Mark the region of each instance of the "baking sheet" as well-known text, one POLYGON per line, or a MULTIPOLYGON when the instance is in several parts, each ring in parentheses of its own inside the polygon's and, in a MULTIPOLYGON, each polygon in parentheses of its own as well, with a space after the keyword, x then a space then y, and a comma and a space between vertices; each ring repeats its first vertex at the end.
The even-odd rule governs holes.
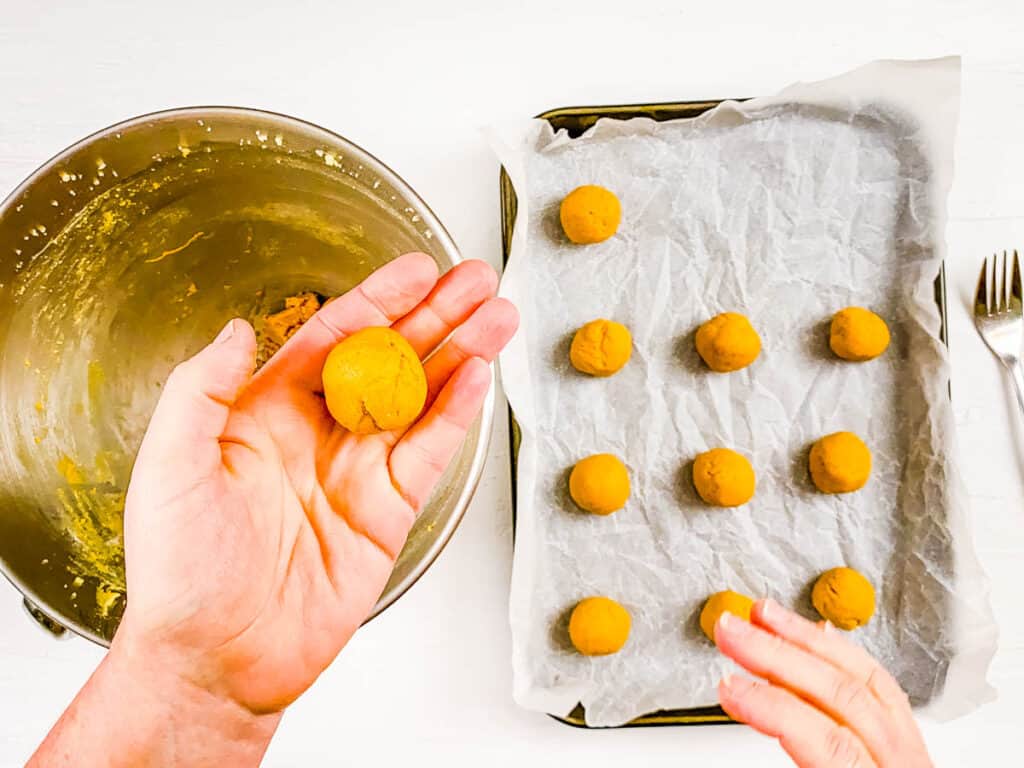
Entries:
POLYGON ((931 287, 943 259, 943 233, 958 103, 959 61, 946 59, 929 62, 879 62, 833 80, 788 88, 776 97, 723 105, 699 118, 669 122, 604 120, 578 140, 554 133, 543 120, 496 128, 491 139, 518 192, 518 216, 502 292, 522 308, 523 328, 501 358, 503 381, 523 434, 518 467, 518 522, 510 612, 516 697, 523 706, 562 715, 582 701, 590 725, 618 725, 646 712, 715 704, 717 681, 730 666, 701 635, 696 617, 707 594, 726 588, 773 597, 810 615, 809 586, 821 571, 844 563, 864 572, 880 591, 876 620, 853 634, 895 674, 914 699, 942 718, 965 712, 992 696, 984 675, 995 648, 995 629, 966 521, 966 498, 955 472, 948 368, 931 287), (821 496, 806 475, 806 450, 816 437, 841 428, 863 435, 875 454, 875 473, 864 491, 844 497, 821 496), (737 510, 710 509, 699 502, 688 479, 692 456, 721 444, 749 455, 759 475, 756 499, 737 510), (579 514, 566 493, 567 472, 578 458, 603 450, 619 454, 631 469, 633 493, 625 509, 606 519, 579 514), (692 346, 698 323, 725 309, 747 313, 761 333, 765 351, 752 368, 724 377, 705 370, 692 346), (635 623, 627 648, 613 657, 584 658, 570 650, 565 633, 566 616, 578 598, 605 593, 629 607, 635 623), (619 194, 625 214, 617 237, 597 246, 572 246, 559 231, 557 205, 568 191, 582 183, 601 183, 619 194), (611 317, 631 327, 634 359, 610 380, 582 377, 568 365, 568 341, 578 326, 595 317, 611 317), (827 321, 834 311, 851 303, 872 307, 890 321, 894 343, 884 358, 859 366, 835 360, 827 350, 827 321))

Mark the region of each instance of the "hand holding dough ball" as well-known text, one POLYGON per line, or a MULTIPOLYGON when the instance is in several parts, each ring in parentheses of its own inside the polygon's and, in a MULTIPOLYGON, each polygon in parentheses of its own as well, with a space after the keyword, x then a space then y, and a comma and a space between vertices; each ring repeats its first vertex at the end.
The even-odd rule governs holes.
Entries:
POLYGON ((718 620, 723 613, 727 612, 749 622, 751 610, 754 602, 750 597, 730 590, 726 590, 711 595, 707 600, 700 614, 700 627, 709 640, 714 641, 714 629, 718 620))
POLYGON ((560 207, 560 220, 564 231, 569 240, 577 244, 592 244, 605 241, 616 233, 621 219, 621 205, 614 193, 602 187, 594 185, 585 185, 575 189, 564 198, 560 207))
POLYGON ((585 511, 600 515, 608 515, 623 507, 628 499, 630 492, 629 474, 624 464, 612 454, 596 454, 583 459, 576 464, 571 472, 569 480, 570 495, 575 503, 585 511))
POLYGON ((598 319, 587 323, 575 333, 570 349, 570 359, 574 367, 581 372, 595 376, 604 377, 611 376, 625 366, 631 355, 631 335, 626 327, 616 322, 604 319, 598 319))
POLYGON ((861 439, 851 432, 838 432, 826 436, 815 442, 810 451, 809 466, 813 482, 820 491, 831 494, 846 493, 858 490, 865 485, 870 476, 872 461, 871 452, 861 439))
POLYGON ((812 602, 815 608, 822 617, 841 629, 851 630, 867 623, 875 612, 875 591, 871 583, 856 570, 846 567, 837 567, 823 573, 816 582, 812 591, 812 602))
POLYGON ((830 330, 830 346, 834 353, 841 358, 852 361, 866 361, 881 355, 890 344, 890 334, 887 326, 883 319, 869 310, 858 307, 848 307, 837 312, 832 319, 830 330))
POLYGON ((696 348, 701 357, 712 370, 718 372, 730 372, 739 370, 751 364, 758 356, 761 350, 761 341, 756 331, 746 317, 737 313, 727 312, 718 315, 700 326, 696 335, 696 348))
POLYGON ((756 482, 755 473, 749 461, 739 453, 725 448, 716 448, 698 455, 693 464, 693 482, 698 493, 706 503, 721 507, 735 507, 748 502, 754 495, 756 482))
POLYGON ((417 419, 424 406, 427 394, 427 382, 423 368, 415 351, 399 333, 387 327, 369 327, 348 336, 335 346, 327 357, 322 373, 325 399, 328 409, 337 422, 350 431, 360 435, 405 428, 417 419))
POLYGON ((631 617, 627 610, 617 602, 607 597, 589 597, 579 602, 573 610, 569 621, 569 633, 572 644, 581 654, 592 656, 615 654, 627 643, 631 627, 631 617))

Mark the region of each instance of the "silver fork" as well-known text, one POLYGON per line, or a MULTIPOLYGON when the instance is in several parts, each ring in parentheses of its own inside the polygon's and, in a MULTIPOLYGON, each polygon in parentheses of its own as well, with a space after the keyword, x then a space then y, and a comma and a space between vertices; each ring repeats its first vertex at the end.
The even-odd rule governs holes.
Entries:
POLYGON ((1024 310, 1022 306, 1022 282, 1019 258, 1014 250, 1012 268, 1007 252, 1003 252, 1001 261, 997 253, 983 263, 976 292, 974 315, 976 328, 988 347, 1008 370, 1014 383, 1019 404, 1024 414, 1024 374, 1021 367, 1021 346, 1024 339, 1024 310))

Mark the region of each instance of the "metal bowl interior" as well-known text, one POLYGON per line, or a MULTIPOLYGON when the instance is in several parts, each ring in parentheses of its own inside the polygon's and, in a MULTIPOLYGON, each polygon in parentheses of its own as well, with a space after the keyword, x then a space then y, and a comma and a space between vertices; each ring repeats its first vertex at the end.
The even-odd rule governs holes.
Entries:
MULTIPOLYGON (((121 516, 131 464, 162 383, 173 366, 202 347, 233 315, 250 319, 260 334, 262 317, 281 308, 286 297, 308 291, 332 297, 348 290, 375 269, 404 251, 426 251, 446 270, 460 259, 453 242, 431 211, 401 179, 362 149, 316 126, 276 114, 232 108, 193 108, 147 115, 103 130, 56 156, 16 190, 0 207, 0 444, 0 566, 13 583, 45 613, 76 632, 104 645, 112 638, 125 605, 121 516)), ((482 467, 494 404, 490 401, 411 535, 373 615, 390 605, 423 573, 444 546, 465 511, 482 467)))

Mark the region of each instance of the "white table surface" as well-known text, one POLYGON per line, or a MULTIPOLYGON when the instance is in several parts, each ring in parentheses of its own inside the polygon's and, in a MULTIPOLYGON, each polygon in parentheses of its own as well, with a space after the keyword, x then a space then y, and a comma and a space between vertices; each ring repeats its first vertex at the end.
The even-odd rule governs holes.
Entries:
MULTIPOLYGON (((286 112, 333 128, 383 158, 419 191, 449 228, 465 255, 500 263, 497 164, 480 137, 479 126, 557 106, 760 95, 795 81, 824 78, 878 57, 915 58, 959 53, 965 56, 963 107, 949 230, 950 329, 960 464, 971 495, 977 547, 992 581, 992 598, 1001 628, 1000 649, 990 673, 1000 700, 956 722, 924 726, 938 765, 1019 765, 1020 726, 1024 720, 1024 621, 1020 588, 1024 533, 1024 431, 998 367, 973 332, 967 309, 980 259, 991 250, 1024 245, 1024 7, 1018 0, 861 0, 855 3, 624 1, 488 3, 484 0, 220 2, 58 2, 1 0, 0 5, 0 194, 5 194, 49 156, 89 132, 134 114, 185 104, 237 104, 286 112)), ((361 632, 308 693, 289 711, 264 763, 269 766, 439 764, 633 766, 789 766, 776 745, 738 726, 586 732, 569 728, 512 703, 507 608, 511 539, 507 423, 500 417, 489 462, 471 510, 441 559, 406 597, 361 632)), ((0 601, 0 766, 21 765, 101 657, 101 651, 84 640, 53 641, 27 620, 14 590, 2 583, 0 601)))

